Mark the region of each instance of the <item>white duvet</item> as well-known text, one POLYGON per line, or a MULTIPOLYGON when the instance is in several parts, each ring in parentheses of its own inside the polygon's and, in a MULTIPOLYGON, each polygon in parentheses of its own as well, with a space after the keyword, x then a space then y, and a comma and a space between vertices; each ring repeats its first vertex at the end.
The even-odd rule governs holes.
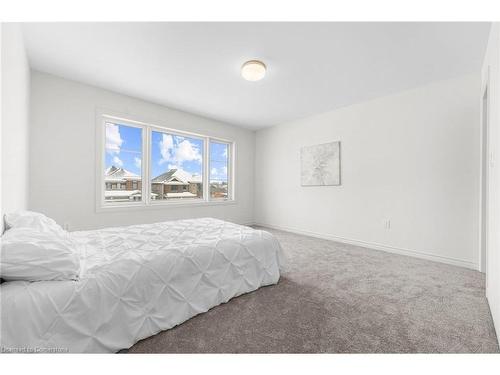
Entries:
POLYGON ((71 233, 80 254, 82 270, 79 281, 6 282, 1 285, 1 345, 4 352, 24 350, 33 351, 112 352, 132 346, 137 341, 179 324, 196 315, 237 296, 278 282, 284 256, 278 241, 270 233, 210 218, 203 218, 71 233))

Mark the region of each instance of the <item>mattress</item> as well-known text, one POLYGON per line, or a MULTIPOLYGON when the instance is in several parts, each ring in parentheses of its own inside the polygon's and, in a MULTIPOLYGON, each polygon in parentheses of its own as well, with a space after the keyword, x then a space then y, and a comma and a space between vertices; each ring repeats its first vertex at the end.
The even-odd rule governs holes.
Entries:
POLYGON ((79 281, 46 281, 34 282, 14 281, 1 284, 1 344, 3 352, 24 350, 31 351, 114 352, 132 346, 135 342, 177 325, 196 315, 237 296, 278 282, 284 259, 279 242, 270 233, 210 218, 202 218, 70 233, 81 258, 82 269, 79 281))

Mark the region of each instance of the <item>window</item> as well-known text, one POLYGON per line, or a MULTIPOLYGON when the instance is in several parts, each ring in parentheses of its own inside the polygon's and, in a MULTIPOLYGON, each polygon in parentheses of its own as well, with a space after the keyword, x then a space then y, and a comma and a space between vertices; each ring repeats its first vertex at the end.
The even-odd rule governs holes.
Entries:
POLYGON ((164 132, 152 131, 151 142, 151 190, 157 195, 155 200, 203 199, 203 167, 204 139, 191 137, 164 132))
POLYGON ((97 204, 98 209, 112 207, 167 205, 175 202, 184 204, 229 201, 234 200, 232 166, 234 154, 234 142, 160 127, 156 125, 110 116, 103 114, 98 128, 99 141, 103 143, 98 148, 100 154, 98 168, 98 195, 100 199, 97 204))
POLYGON ((213 199, 228 199, 228 176, 229 144, 212 141, 210 143, 210 197, 213 199))
POLYGON ((103 177, 104 181, 104 200, 106 204, 113 204, 138 201, 142 201, 142 194, 133 188, 138 185, 142 179, 142 169, 141 165, 142 157, 142 148, 143 130, 139 127, 125 125, 118 122, 105 122, 105 151, 103 177))

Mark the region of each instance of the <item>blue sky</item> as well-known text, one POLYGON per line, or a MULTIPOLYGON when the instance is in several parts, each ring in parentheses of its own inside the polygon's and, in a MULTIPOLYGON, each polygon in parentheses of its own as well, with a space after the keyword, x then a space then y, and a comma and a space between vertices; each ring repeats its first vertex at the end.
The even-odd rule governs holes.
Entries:
POLYGON ((107 168, 113 165, 117 167, 122 167, 138 175, 141 175, 142 154, 142 130, 138 128, 108 123, 106 125, 106 147, 105 166, 107 168))
MULTIPOLYGON (((189 173, 201 175, 203 166, 203 140, 153 131, 151 150, 152 154, 151 163, 151 170, 153 178, 173 168, 182 169, 189 173)), ((106 123, 106 151, 105 162, 106 168, 112 166, 121 167, 138 175, 141 175, 142 149, 142 129, 118 124, 106 123)), ((228 144, 211 142, 210 153, 210 180, 227 181, 228 144)))
POLYGON ((227 182, 227 172, 228 150, 228 145, 226 144, 211 142, 210 151, 210 179, 213 180, 223 181, 227 182))

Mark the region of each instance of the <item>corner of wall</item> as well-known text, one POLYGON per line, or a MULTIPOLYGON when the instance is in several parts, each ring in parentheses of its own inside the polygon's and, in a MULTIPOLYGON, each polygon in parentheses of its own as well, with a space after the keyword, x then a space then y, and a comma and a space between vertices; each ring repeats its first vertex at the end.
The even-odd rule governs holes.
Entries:
POLYGON ((0 170, 2 183, 0 212, 2 217, 1 226, 3 231, 3 217, 5 212, 21 209, 26 209, 28 205, 29 151, 29 122, 30 70, 22 29, 20 23, 3 23, 1 29, 1 93, 1 127, 0 170))
MULTIPOLYGON (((3 23, 0 23, 0 98, 4 97, 3 96, 3 82, 2 78, 3 74, 3 69, 1 69, 3 56, 3 23)), ((3 101, 4 100, 0 99, 0 180, 2 176, 2 155, 3 151, 2 144, 2 139, 3 117, 3 101)), ((0 235, 3 234, 4 230, 3 207, 2 202, 3 201, 2 194, 2 183, 0 182, 0 235)))
POLYGON ((488 172, 488 188, 487 247, 486 294, 497 335, 500 338, 500 276, 497 271, 500 266, 500 231, 497 230, 500 223, 500 173, 498 170, 498 162, 500 155, 500 143, 499 139, 500 131, 500 108, 499 104, 500 96, 500 23, 494 22, 491 28, 487 47, 485 53, 482 70, 482 90, 488 85, 489 104, 488 109, 488 151, 490 160, 488 172))

